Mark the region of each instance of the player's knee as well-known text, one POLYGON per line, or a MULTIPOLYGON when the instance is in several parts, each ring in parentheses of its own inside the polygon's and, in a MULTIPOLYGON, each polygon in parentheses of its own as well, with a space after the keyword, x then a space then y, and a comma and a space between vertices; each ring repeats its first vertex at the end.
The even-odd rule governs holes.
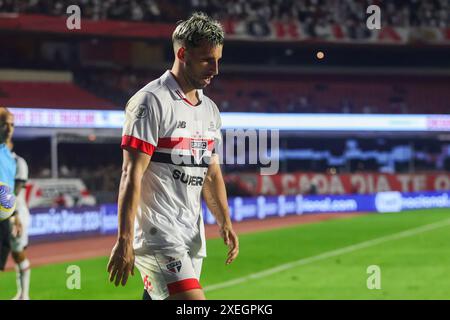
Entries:
POLYGON ((10 254, 12 254, 13 259, 16 264, 20 264, 22 262, 26 259, 25 255, 23 251, 19 252, 14 252, 14 251, 10 254))
POLYGON ((15 251, 11 252, 11 255, 15 263, 20 263, 19 259, 19 255, 18 252, 13 252, 15 251))

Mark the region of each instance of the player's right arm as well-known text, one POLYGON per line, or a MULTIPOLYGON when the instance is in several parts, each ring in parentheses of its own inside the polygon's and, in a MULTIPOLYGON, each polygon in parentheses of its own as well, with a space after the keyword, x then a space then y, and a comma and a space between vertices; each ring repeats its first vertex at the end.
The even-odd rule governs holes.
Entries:
POLYGON ((128 101, 125 111, 125 120, 122 135, 121 147, 123 150, 123 160, 122 171, 119 189, 118 202, 118 237, 115 245, 112 251, 107 270, 110 276, 110 281, 115 283, 116 287, 120 284, 125 285, 130 274, 135 275, 133 270, 134 264, 133 239, 134 237, 134 223, 140 199, 142 178, 150 162, 150 159, 157 145, 160 119, 160 105, 156 98, 153 94, 145 92, 139 92, 128 101))
POLYGON ((115 245, 112 251, 108 266, 108 271, 110 275, 110 281, 115 283, 116 287, 120 284, 125 285, 130 273, 134 276, 134 254, 133 250, 134 222, 140 198, 142 177, 150 162, 150 156, 137 150, 128 148, 124 148, 123 153, 123 164, 119 190, 118 203, 118 217, 119 221, 118 230, 118 237, 115 245))

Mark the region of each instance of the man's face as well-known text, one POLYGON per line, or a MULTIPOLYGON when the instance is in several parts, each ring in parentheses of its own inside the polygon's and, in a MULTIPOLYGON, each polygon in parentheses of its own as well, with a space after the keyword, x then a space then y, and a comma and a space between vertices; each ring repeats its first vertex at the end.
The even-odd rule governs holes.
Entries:
POLYGON ((188 82, 196 89, 202 89, 209 85, 213 77, 218 74, 218 63, 222 56, 222 45, 216 46, 207 43, 203 43, 201 46, 194 48, 190 48, 185 50, 186 71, 185 76, 188 82))
POLYGON ((13 115, 4 113, 6 114, 0 114, 0 143, 5 143, 6 141, 11 140, 14 130, 14 119, 13 115))

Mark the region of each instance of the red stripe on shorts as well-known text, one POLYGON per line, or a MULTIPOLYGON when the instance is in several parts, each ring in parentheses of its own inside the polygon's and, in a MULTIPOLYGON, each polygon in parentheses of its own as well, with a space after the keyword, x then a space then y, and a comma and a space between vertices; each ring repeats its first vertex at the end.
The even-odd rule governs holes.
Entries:
POLYGON ((169 294, 171 295, 187 291, 194 289, 200 289, 202 288, 198 280, 194 278, 190 278, 192 279, 186 279, 168 284, 167 287, 168 285, 169 294))

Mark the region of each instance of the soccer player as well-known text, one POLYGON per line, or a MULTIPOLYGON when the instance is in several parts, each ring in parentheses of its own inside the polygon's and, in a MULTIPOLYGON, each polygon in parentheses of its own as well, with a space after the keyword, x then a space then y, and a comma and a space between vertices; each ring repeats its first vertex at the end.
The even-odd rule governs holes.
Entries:
POLYGON ((128 102, 121 146, 123 150, 123 163, 118 202, 118 236, 107 267, 112 283, 125 285, 130 273, 134 275, 134 264, 141 273, 144 284, 144 294, 155 300, 169 299, 202 300, 205 296, 199 282, 203 259, 206 255, 204 226, 201 205, 201 193, 220 227, 220 233, 229 249, 226 264, 230 263, 237 257, 239 249, 238 238, 231 225, 225 186, 216 152, 221 144, 221 123, 219 111, 215 103, 201 92, 218 73, 218 64, 222 54, 224 31, 219 23, 202 13, 194 13, 190 18, 178 24, 172 36, 175 59, 172 68, 137 92, 128 102))
MULTIPOLYGON (((14 119, 12 113, 10 113, 8 109, 4 107, 0 107, 0 181, 8 185, 12 189, 14 189, 14 179, 16 172, 16 163, 6 143, 12 137, 14 129, 14 119)), ((10 221, 8 219, 0 222, 0 270, 4 270, 10 250, 10 221)))
MULTIPOLYGON (((31 275, 30 262, 26 256, 26 249, 28 245, 28 229, 30 214, 25 199, 25 185, 28 179, 28 166, 26 162, 23 158, 12 152, 14 158, 16 162, 15 190, 16 198, 16 210, 14 215, 11 219, 11 237, 10 239, 12 256, 15 263, 16 275, 17 293, 13 300, 29 300, 30 273, 31 275)), ((13 144, 11 140, 7 142, 11 152, 13 149, 13 144)))

